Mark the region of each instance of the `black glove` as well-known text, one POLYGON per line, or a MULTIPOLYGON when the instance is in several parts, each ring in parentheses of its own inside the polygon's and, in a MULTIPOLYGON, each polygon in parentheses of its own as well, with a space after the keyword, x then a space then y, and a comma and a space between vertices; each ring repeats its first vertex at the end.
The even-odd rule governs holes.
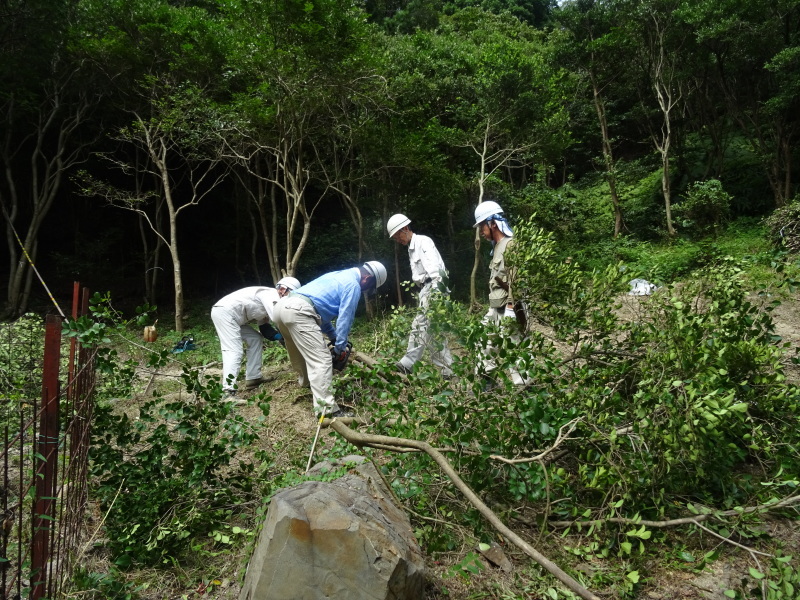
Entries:
POLYGON ((259 330, 262 336, 266 339, 273 341, 282 341, 283 337, 278 330, 274 328, 271 324, 267 323, 259 326, 259 330))
POLYGON ((332 365, 334 369, 340 372, 347 366, 350 355, 352 351, 352 343, 348 341, 343 351, 339 353, 336 352, 335 347, 331 347, 332 365))

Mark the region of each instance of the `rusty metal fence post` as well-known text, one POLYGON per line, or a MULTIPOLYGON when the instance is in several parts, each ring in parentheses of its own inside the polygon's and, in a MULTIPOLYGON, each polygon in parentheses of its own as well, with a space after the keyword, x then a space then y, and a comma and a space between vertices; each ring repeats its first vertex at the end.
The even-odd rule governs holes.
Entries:
POLYGON ((31 561, 31 600, 39 600, 45 597, 47 586, 48 565, 55 527, 55 483, 58 463, 60 394, 59 375, 61 336, 61 319, 54 315, 48 315, 46 323, 42 385, 41 406, 39 413, 40 426, 34 449, 34 460, 38 463, 35 472, 35 500, 34 504, 31 561))
MULTIPOLYGON (((49 315, 44 326, 44 341, 41 362, 22 367, 10 358, 6 360, 9 372, 23 368, 31 370, 19 377, 28 384, 41 376, 40 401, 28 395, 34 389, 29 384, 18 390, 3 390, 0 400, 0 432, 4 442, 0 459, 0 598, 28 598, 32 600, 52 600, 60 596, 68 582, 80 547, 87 503, 87 473, 94 386, 94 351, 80 346, 74 337, 70 337, 67 349, 62 338, 62 318, 49 315), (67 384, 62 386, 61 370, 66 364, 67 384)), ((77 318, 88 313, 89 291, 74 283, 72 317, 77 318)), ((8 334, 9 353, 0 352, 0 358, 13 357, 14 335, 8 334)))

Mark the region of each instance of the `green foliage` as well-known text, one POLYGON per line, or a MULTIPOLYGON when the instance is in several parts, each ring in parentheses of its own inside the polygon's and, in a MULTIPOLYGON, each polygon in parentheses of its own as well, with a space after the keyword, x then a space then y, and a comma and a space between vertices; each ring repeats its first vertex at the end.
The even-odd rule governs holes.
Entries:
POLYGON ((591 187, 586 186, 578 187, 568 183, 557 189, 538 183, 529 185, 515 194, 504 206, 508 205, 515 215, 526 218, 536 214, 536 222, 546 230, 552 233, 559 243, 559 251, 567 253, 569 249, 608 238, 613 229, 613 219, 607 185, 601 184, 591 187))
MULTIPOLYGON (((131 393, 138 363, 135 357, 130 356, 123 358, 115 344, 110 344, 111 340, 127 340, 128 331, 132 326, 141 330, 145 323, 151 322, 151 312, 156 309, 146 304, 136 308, 136 317, 125 319, 122 314, 113 307, 110 293, 94 293, 89 301, 89 313, 76 319, 67 319, 62 325, 62 336, 74 338, 85 347, 94 349, 95 370, 103 375, 96 386, 95 393, 102 397, 128 397, 131 393)), ((150 355, 149 360, 153 363, 163 360, 168 352, 164 351, 159 354, 150 355)))
POLYGON ((750 578, 743 578, 741 587, 724 591, 725 597, 737 600, 761 599, 766 600, 789 600, 797 597, 800 586, 800 573, 797 569, 792 556, 779 554, 773 557, 768 565, 763 566, 759 564, 757 568, 751 566, 748 570, 750 578))
POLYGON ((723 189, 721 181, 714 179, 697 182, 690 185, 682 202, 674 206, 673 214, 677 218, 683 217, 682 227, 687 229, 697 236, 703 236, 709 234, 717 235, 720 229, 730 218, 732 197, 723 189))
POLYGON ((450 577, 459 576, 468 580, 471 574, 474 575, 478 575, 486 568, 477 553, 472 552, 468 552, 464 558, 458 563, 452 566, 448 571, 447 575, 450 577))
MULTIPOLYGON (((126 567, 132 563, 157 564, 179 556, 186 548, 186 538, 212 533, 234 515, 233 507, 254 489, 258 468, 254 462, 232 461, 237 451, 251 445, 257 438, 258 423, 250 423, 234 412, 232 404, 221 400, 221 391, 218 384, 205 383, 187 368, 182 375, 188 396, 173 400, 158 397, 143 404, 136 419, 115 412, 112 406, 101 406, 97 408, 92 451, 92 473, 98 480, 96 491, 107 514, 106 524, 116 564, 126 567)), ((262 398, 260 406, 266 415, 269 398, 262 398)))
POLYGON ((112 567, 108 572, 103 573, 90 571, 83 567, 79 567, 74 574, 72 583, 75 591, 80 592, 82 598, 89 600, 138 600, 141 596, 140 592, 147 590, 148 584, 137 585, 124 579, 124 575, 117 569, 112 567))
POLYGON ((589 329, 596 336, 604 336, 617 328, 617 319, 613 312, 615 306, 614 295, 626 288, 624 270, 617 265, 608 266, 602 271, 595 271, 589 274, 584 273, 575 260, 558 260, 555 243, 552 237, 530 219, 519 224, 514 242, 507 259, 512 266, 512 284, 519 298, 524 299, 532 316, 553 326, 557 334, 569 337, 574 333, 589 329))
POLYGON ((31 400, 41 395, 41 367, 44 343, 44 322, 42 318, 32 313, 28 313, 14 321, 0 324, 0 387, 4 390, 3 394, 10 398, 31 400))

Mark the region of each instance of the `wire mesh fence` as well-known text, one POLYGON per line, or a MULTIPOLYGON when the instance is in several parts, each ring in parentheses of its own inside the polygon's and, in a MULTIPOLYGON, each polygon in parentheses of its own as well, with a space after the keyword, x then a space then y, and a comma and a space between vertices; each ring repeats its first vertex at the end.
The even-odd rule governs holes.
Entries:
MULTIPOLYGON (((26 315, 14 322, 0 325, 0 433, 3 439, 0 463, 0 599, 29 598, 33 600, 58 598, 68 580, 81 543, 81 530, 87 503, 87 472, 94 385, 94 352, 79 345, 74 338, 62 339, 62 316, 49 315, 44 323, 37 315, 26 315)), ((87 313, 89 292, 75 283, 72 316, 76 318, 87 313)))

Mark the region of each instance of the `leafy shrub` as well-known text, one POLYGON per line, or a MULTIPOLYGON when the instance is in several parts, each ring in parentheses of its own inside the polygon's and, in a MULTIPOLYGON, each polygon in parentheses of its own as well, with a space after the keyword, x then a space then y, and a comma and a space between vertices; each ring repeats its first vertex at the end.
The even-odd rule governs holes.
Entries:
POLYGON ((661 175, 660 166, 648 160, 640 161, 621 161, 617 163, 618 176, 617 187, 622 204, 623 215, 626 231, 640 239, 650 240, 662 237, 662 230, 665 216, 663 196, 661 188, 661 175))
POLYGON ((42 318, 32 313, 27 313, 15 321, 7 323, 0 323, 0 387, 4 390, 3 394, 12 394, 16 397, 29 399, 38 397, 41 392, 41 371, 44 341, 44 322, 42 318))
POLYGON ((513 195, 508 204, 513 214, 523 218, 531 218, 535 213, 537 223, 550 232, 560 242, 558 250, 565 250, 604 238, 613 233, 613 222, 607 190, 600 187, 578 189, 570 184, 564 185, 557 189, 553 189, 542 183, 529 185, 513 195))
POLYGON ((721 182, 715 178, 710 180, 695 182, 690 185, 683 200, 674 206, 674 214, 676 218, 683 218, 682 226, 694 233, 695 236, 702 236, 710 233, 716 235, 720 229, 730 218, 732 197, 723 188, 721 182))
MULTIPOLYGON (((117 414, 110 405, 97 407, 94 428, 94 437, 91 451, 92 471, 98 482, 96 491, 107 514, 106 527, 117 566, 127 566, 132 563, 157 564, 181 555, 188 545, 185 540, 191 536, 204 535, 216 530, 233 516, 232 508, 241 502, 241 495, 252 493, 257 466, 250 461, 233 462, 237 450, 251 446, 257 438, 257 424, 250 423, 234 412, 231 403, 221 401, 221 389, 218 383, 204 383, 194 371, 185 368, 183 376, 188 395, 175 401, 157 397, 141 406, 137 419, 132 419, 126 414, 117 414)), ((261 406, 266 415, 268 399, 263 399, 261 406)), ((264 465, 269 463, 263 456, 259 456, 264 465)))
POLYGON ((604 271, 582 272, 575 264, 556 260, 551 237, 530 223, 520 224, 509 259, 515 268, 514 288, 537 320, 553 327, 555 334, 572 348, 568 371, 558 366, 566 362, 544 342, 525 350, 536 356, 528 372, 552 404, 560 407, 566 416, 582 415, 585 440, 579 451, 578 477, 572 480, 588 499, 594 490, 640 503, 659 502, 674 494, 713 495, 723 489, 733 489, 740 475, 737 468, 750 459, 769 464, 780 439, 796 438, 794 427, 798 393, 791 385, 786 387, 770 314, 775 305, 757 306, 750 301, 741 284, 741 270, 736 262, 710 251, 703 261, 709 265, 697 274, 693 282, 665 289, 648 301, 637 321, 621 322, 616 315, 617 295, 625 288, 619 269, 610 266, 604 271))
POLYGON ((136 600, 140 597, 140 593, 146 589, 147 585, 138 585, 125 581, 123 576, 118 569, 112 567, 107 573, 89 571, 83 567, 79 567, 73 575, 72 583, 75 590, 80 592, 80 597, 89 600, 136 600))

